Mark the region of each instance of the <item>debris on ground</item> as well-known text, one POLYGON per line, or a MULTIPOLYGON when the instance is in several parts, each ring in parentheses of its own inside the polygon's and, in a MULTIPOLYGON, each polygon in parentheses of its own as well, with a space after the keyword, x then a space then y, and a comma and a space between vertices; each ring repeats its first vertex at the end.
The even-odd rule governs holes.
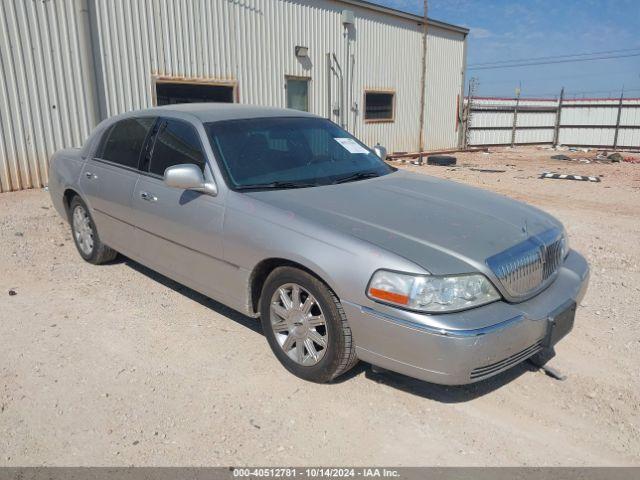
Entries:
MULTIPOLYGON (((605 150, 600 150, 595 155, 583 156, 571 156, 563 154, 559 154, 550 156, 550 159, 570 162, 579 162, 585 164, 593 163, 606 164, 625 162, 634 163, 640 163, 640 158, 636 158, 632 156, 624 156, 620 153, 616 152, 609 154, 609 152, 605 150)), ((570 151, 574 152, 581 151, 590 151, 587 149, 575 149, 570 151)))
POLYGON ((506 171, 507 170, 496 169, 492 169, 474 168, 470 168, 470 170, 485 173, 505 173, 506 171))
POLYGON ((548 178, 553 179, 576 180, 579 181, 600 182, 601 181, 600 176, 590 176, 567 174, 563 174, 547 172, 543 172, 539 178, 542 179, 548 178))
POLYGON ((439 155, 432 155, 427 157, 427 165, 446 166, 455 165, 457 160, 455 156, 439 155))
POLYGON ((14 289, 9 289, 8 294, 9 296, 13 296, 17 295, 17 291, 14 289))

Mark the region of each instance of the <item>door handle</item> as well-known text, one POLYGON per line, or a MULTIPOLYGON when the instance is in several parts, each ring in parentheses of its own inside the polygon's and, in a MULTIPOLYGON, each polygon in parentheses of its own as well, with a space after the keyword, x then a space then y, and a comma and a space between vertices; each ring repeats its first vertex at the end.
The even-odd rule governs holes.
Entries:
POLYGON ((145 191, 141 192, 140 193, 140 198, 143 200, 151 202, 155 202, 157 201, 157 197, 152 194, 148 192, 143 192, 145 191))
POLYGON ((97 175, 94 174, 90 172, 85 172, 85 174, 86 178, 91 179, 96 179, 98 178, 97 175))

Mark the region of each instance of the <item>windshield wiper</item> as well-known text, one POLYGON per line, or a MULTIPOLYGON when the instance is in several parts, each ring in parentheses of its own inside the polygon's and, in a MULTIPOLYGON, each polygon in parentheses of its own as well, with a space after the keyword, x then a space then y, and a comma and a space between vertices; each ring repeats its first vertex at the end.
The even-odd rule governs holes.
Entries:
POLYGON ((271 189, 285 189, 300 188, 313 187, 318 185, 314 183, 294 182, 275 181, 275 182, 266 183, 262 184, 254 184, 242 185, 237 187, 238 190, 248 190, 271 189))
POLYGON ((337 179, 332 182, 334 184, 344 183, 358 180, 376 177, 381 176, 375 172, 358 172, 353 174, 343 177, 337 179))

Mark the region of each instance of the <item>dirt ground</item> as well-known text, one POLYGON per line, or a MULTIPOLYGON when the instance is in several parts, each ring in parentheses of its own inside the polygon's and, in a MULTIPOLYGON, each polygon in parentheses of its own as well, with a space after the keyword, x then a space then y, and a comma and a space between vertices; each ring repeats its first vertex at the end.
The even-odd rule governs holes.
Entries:
POLYGON ((600 164, 550 160, 551 151, 533 148, 477 153, 458 154, 458 167, 406 166, 408 170, 449 178, 524 200, 556 215, 567 226, 572 247, 586 255, 593 271, 589 292, 578 310, 575 331, 560 343, 551 364, 569 376, 565 382, 554 380, 525 363, 489 381, 465 387, 440 387, 391 373, 374 374, 363 363, 336 384, 324 385, 309 384, 290 375, 275 360, 256 322, 207 299, 126 259, 99 268, 83 262, 77 254, 66 224, 56 215, 44 190, 0 194, 0 465, 370 465, 640 465, 640 164, 600 164), (603 176, 601 183, 536 178, 543 171, 603 176), (478 172, 471 168, 501 169, 500 173, 478 172))

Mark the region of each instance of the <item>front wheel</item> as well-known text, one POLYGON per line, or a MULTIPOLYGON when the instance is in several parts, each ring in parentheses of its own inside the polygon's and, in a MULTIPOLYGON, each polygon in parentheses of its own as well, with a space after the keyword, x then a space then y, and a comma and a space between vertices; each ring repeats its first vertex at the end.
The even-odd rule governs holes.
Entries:
POLYGON ((80 197, 76 196, 71 201, 69 207, 69 214, 73 238, 78 251, 84 260, 90 263, 98 265, 112 260, 116 258, 117 252, 101 242, 95 224, 87 206, 80 197))
POLYGON ((293 267, 279 267, 272 272, 267 279, 262 291, 260 312, 263 330, 273 352, 285 368, 295 375, 303 379, 320 383, 328 382, 349 370, 357 363, 357 359, 350 329, 342 307, 337 297, 323 282, 306 272, 293 267))

